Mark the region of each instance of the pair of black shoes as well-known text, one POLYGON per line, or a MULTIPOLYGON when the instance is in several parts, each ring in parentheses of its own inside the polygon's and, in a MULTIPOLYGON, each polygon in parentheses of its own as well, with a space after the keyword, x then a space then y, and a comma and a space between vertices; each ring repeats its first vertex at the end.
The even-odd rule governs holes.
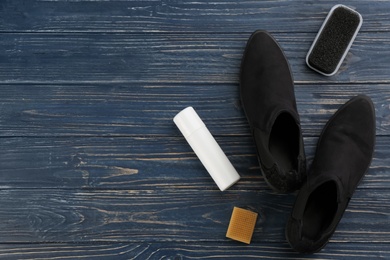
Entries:
POLYGON ((288 62, 279 45, 271 35, 264 31, 255 31, 248 41, 241 65, 240 80, 240 88, 242 104, 253 136, 262 173, 269 186, 280 192, 290 192, 299 190, 292 212, 286 227, 286 237, 292 248, 299 252, 306 253, 312 253, 321 250, 326 244, 334 232, 356 188, 368 169, 373 155, 375 140, 375 115, 373 103, 369 97, 362 95, 352 98, 337 111, 328 122, 321 133, 317 146, 315 157, 307 175, 306 172, 306 162, 299 116, 297 111, 293 81, 288 62))

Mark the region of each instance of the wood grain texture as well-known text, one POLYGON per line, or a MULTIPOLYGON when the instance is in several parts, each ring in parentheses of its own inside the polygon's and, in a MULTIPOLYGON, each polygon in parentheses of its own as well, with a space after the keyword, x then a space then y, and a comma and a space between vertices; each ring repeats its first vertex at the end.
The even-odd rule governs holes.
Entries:
POLYGON ((76 259, 82 256, 89 259, 113 258, 118 259, 157 259, 172 260, 195 259, 257 259, 261 258, 278 259, 289 259, 293 260, 306 259, 343 259, 347 260, 364 259, 387 259, 390 255, 387 244, 383 243, 373 243, 368 245, 364 243, 331 243, 322 251, 314 255, 300 255, 295 253, 288 249, 286 244, 265 243, 261 245, 241 245, 232 241, 231 243, 226 244, 207 242, 199 242, 195 244, 191 242, 185 242, 174 244, 161 242, 157 243, 103 243, 87 244, 83 243, 73 244, 69 243, 53 244, 40 244, 36 245, 22 244, 14 244, 0 245, 0 258, 15 259, 46 259, 50 258, 61 259, 76 259))
POLYGON ((390 259, 390 138, 390 40, 390 1, 347 0, 342 3, 357 9, 363 16, 363 26, 338 74, 329 78, 317 74, 305 66, 305 55, 328 11, 338 1, 294 1, 290 0, 264 1, 111 0, 5 0, 0 2, 0 259, 259 259, 390 259), (351 97, 364 92, 374 100, 377 119, 377 142, 371 167, 356 192, 336 232, 325 249, 315 255, 302 255, 292 252, 284 237, 284 227, 295 198, 294 194, 277 194, 268 187, 260 173, 255 149, 240 102, 238 77, 242 54, 249 35, 256 29, 266 29, 272 33, 286 53, 294 76, 297 103, 302 125, 308 164, 312 161, 321 129, 332 114, 351 97), (220 192, 173 123, 172 117, 183 108, 191 105, 196 109, 242 177, 241 181, 225 192, 220 192), (252 242, 249 246, 224 238, 233 206, 245 207, 260 213, 252 242))
MULTIPOLYGON (((121 137, 111 138, 0 138, 0 163, 2 167, 0 171, 0 188, 5 190, 30 188, 34 189, 47 188, 83 189, 158 190, 196 190, 201 193, 205 190, 219 190, 182 136, 177 137, 125 138, 121 137)), ((234 137, 229 136, 215 138, 242 177, 239 183, 233 186, 232 190, 253 191, 266 190, 271 192, 261 176, 254 145, 251 137, 234 137)), ((390 185, 388 173, 390 164, 388 156, 390 144, 390 139, 386 136, 377 138, 376 147, 371 167, 360 187, 364 189, 388 189, 390 185)), ((309 166, 313 158, 317 138, 305 138, 305 147, 309 166)))
MULTIPOLYGON (((136 137, 157 136, 175 136, 180 135, 172 120, 179 111, 188 106, 193 106, 214 136, 249 136, 249 128, 240 101, 238 84, 218 84, 214 85, 196 84, 106 84, 47 85, 43 84, 11 84, 0 85, 1 96, 0 109, 0 137, 19 137, 23 136, 38 137, 104 136, 108 137, 129 136, 136 137)), ((352 84, 311 84, 305 85, 299 84, 295 86, 298 110, 300 114, 303 133, 305 137, 313 137, 318 136, 326 122, 337 109, 352 97, 359 94, 367 94, 372 98, 375 105, 377 122, 377 135, 390 135, 390 84, 352 84)))
MULTIPOLYGON (((0 202, 2 206, 0 210, 0 243, 87 242, 166 242, 178 243, 187 242, 219 242, 227 245, 231 242, 225 237, 233 206, 246 207, 259 214, 252 240, 252 244, 273 243, 285 243, 284 229, 294 201, 294 195, 275 194, 266 190, 251 191, 231 190, 222 194, 219 190, 204 190, 176 189, 172 185, 172 189, 160 190, 80 190, 58 189, 20 189, 0 190, 0 202)), ((332 238, 333 242, 389 243, 390 226, 388 220, 390 216, 389 189, 357 189, 336 232, 332 238)))
MULTIPOLYGON (((131 0, 127 1, 119 0, 110 1, 102 0, 87 1, 81 0, 57 0, 53 1, 25 0, 4 0, 0 6, 0 30, 4 32, 61 32, 65 31, 76 32, 142 32, 164 32, 168 33, 177 32, 220 32, 224 33, 235 32, 250 32, 259 26, 269 30, 295 33, 300 32, 314 32, 318 30, 326 15, 332 7, 341 2, 334 0, 330 1, 320 0, 313 2, 309 1, 273 0, 257 1, 241 0, 243 1, 226 0, 222 2, 214 1, 131 0)), ((366 31, 388 31, 390 27, 388 16, 390 15, 387 1, 369 1, 349 0, 342 3, 357 9, 364 16, 364 25, 362 29, 366 31)))
MULTIPOLYGON (((72 84, 86 83, 90 84, 115 83, 121 83, 130 86, 134 83, 165 83, 183 85, 190 83, 210 84, 233 83, 238 83, 240 63, 246 42, 253 31, 263 27, 257 27, 252 31, 243 33, 225 34, 202 33, 196 34, 163 34, 159 33, 141 34, 83 34, 66 33, 34 34, 15 33, 3 34, 0 42, 1 56, 1 61, 0 79, 1 83, 72 84)), ((305 57, 315 37, 315 33, 274 33, 275 37, 283 48, 291 66, 295 82, 299 84, 338 83, 346 83, 351 82, 355 84, 382 83, 389 84, 388 67, 390 56, 390 32, 361 32, 356 39, 337 75, 332 77, 324 77, 310 70, 305 63, 305 57)))

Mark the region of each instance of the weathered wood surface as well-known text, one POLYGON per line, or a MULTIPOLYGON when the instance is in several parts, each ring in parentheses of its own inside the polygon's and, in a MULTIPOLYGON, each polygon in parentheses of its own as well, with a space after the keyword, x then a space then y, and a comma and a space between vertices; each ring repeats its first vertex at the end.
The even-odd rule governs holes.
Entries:
MULTIPOLYGON (((0 136, 6 137, 15 136, 27 136, 31 137, 56 136, 176 136, 180 134, 172 120, 175 114, 185 107, 190 105, 195 108, 213 134, 219 136, 249 136, 249 128, 240 103, 238 84, 218 84, 214 85, 200 84, 130 84, 107 83, 103 84, 50 85, 42 84, 8 84, 0 85, 1 95, 0 112, 0 136)), ((297 85, 295 89, 304 136, 318 136, 326 122, 335 111, 351 97, 362 93, 371 96, 375 104, 377 119, 377 135, 386 136, 390 134, 390 84, 313 84, 297 85)))
MULTIPOLYGON (((211 258, 218 259, 289 259, 293 260, 306 259, 312 259, 312 256, 295 254, 289 251, 284 244, 264 243, 260 246, 256 247, 252 245, 240 245, 233 242, 229 244, 224 244, 209 242, 198 242, 195 244, 192 242, 184 242, 175 244, 171 243, 155 242, 157 243, 114 243, 106 244, 100 243, 88 244, 80 243, 74 244, 70 243, 58 244, 13 244, 9 245, 5 248, 0 245, 0 257, 11 259, 46 259, 50 258, 55 259, 77 259, 81 257, 89 259, 167 259, 171 260, 194 259, 207 259, 211 258)), ((390 255, 387 245, 381 243, 368 245, 364 243, 358 244, 358 248, 355 244, 343 243, 343 250, 337 250, 333 244, 329 244, 326 249, 316 254, 316 259, 344 259, 348 260, 361 259, 388 259, 390 255)))
MULTIPOLYGON (((0 30, 6 32, 22 31, 27 32, 109 32, 132 32, 151 33, 162 32, 166 33, 179 32, 210 32, 214 33, 241 32, 250 32, 260 27, 269 30, 293 33, 300 32, 317 31, 327 13, 333 5, 341 3, 335 0, 328 1, 322 0, 315 1, 273 0, 252 1, 248 0, 237 1, 233 0, 217 1, 188 1, 166 0, 95 0, 91 1, 77 0, 30 1, 26 0, 3 0, 0 9, 0 30)), ((390 27, 390 22, 388 18, 390 14, 387 1, 369 1, 349 0, 342 3, 357 9, 362 13, 364 20, 363 31, 388 31, 390 27)))
MULTIPOLYGON (((3 50, 1 58, 4 66, 0 72, 0 79, 2 83, 36 83, 40 84, 67 83, 112 84, 117 82, 129 86, 135 83, 163 83, 183 85, 190 83, 208 84, 237 83, 239 68, 244 47, 252 31, 247 32, 222 34, 208 33, 133 33, 112 34, 94 33, 36 33, 32 34, 18 33, 11 33, 3 34, 0 46, 3 50)), ((332 83, 345 83, 350 82, 363 84, 374 83, 384 83, 389 84, 387 60, 390 55, 390 32, 363 32, 359 34, 337 76, 327 77, 314 73, 305 64, 305 56, 315 36, 316 32, 310 33, 274 33, 275 37, 280 43, 289 59, 294 78, 297 84, 332 83)), ((253 29, 263 29, 261 26, 253 29)))
MULTIPOLYGON (((0 188, 7 189, 27 188, 32 189, 46 188, 85 189, 156 190, 162 190, 181 189, 193 192, 204 192, 201 190, 218 190, 195 155, 182 137, 144 137, 126 138, 122 137, 108 138, 89 137, 85 138, 21 138, 0 138, 0 162, 2 166, 0 178, 0 188)), ((255 148, 250 137, 217 137, 216 139, 242 177, 241 181, 231 188, 231 190, 265 190, 270 191, 261 176, 255 152, 255 148)), ((390 189, 390 180, 388 174, 390 163, 389 153, 390 141, 388 137, 378 136, 375 153, 370 170, 359 188, 364 189, 390 189)), ((309 164, 314 153, 317 138, 305 138, 305 146, 309 164)))
MULTIPOLYGON (((274 194, 268 190, 234 190, 221 194, 207 185, 201 190, 182 189, 183 187, 176 188, 172 184, 171 189, 113 190, 35 189, 5 189, 0 191, 2 207, 0 211, 3 224, 0 239, 1 243, 77 242, 149 242, 168 241, 176 243, 207 241, 231 243, 225 236, 233 207, 238 206, 256 210, 259 214, 252 242, 256 246, 265 242, 284 243, 284 225, 287 220, 294 196, 274 194)), ((332 240, 336 242, 383 243, 390 243, 388 220, 390 216, 390 192, 386 189, 359 189, 355 194, 332 240)), ((338 249, 342 249, 341 243, 338 249)))
POLYGON ((97 259, 104 258, 127 259, 235 259, 242 258, 309 259, 390 259, 390 253, 390 40, 390 1, 343 1, 363 14, 363 26, 338 75, 329 78, 318 75, 306 67, 304 58, 326 14, 337 1, 193 1, 57 0, 49 1, 3 0, 0 4, 0 259, 97 259), (293 252, 284 239, 284 226, 294 201, 294 194, 277 194, 268 188, 261 176, 248 126, 241 107, 238 90, 238 75, 242 52, 249 35, 256 29, 268 29, 281 44, 289 60, 295 80, 297 103, 301 119, 309 165, 313 157, 317 139, 323 126, 336 109, 352 96, 363 93, 373 97, 377 118, 377 144, 371 167, 355 194, 347 211, 329 245, 316 255, 300 255, 293 252), (194 106, 241 175, 242 180, 226 192, 220 192, 172 122, 173 115, 188 105, 194 106), (233 205, 247 207, 259 213, 252 245, 246 245, 226 239, 225 234, 233 205))

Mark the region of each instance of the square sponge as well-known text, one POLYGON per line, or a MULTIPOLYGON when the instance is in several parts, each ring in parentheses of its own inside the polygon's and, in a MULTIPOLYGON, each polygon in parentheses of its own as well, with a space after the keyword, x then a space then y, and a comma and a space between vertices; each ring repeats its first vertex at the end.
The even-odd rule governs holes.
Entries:
POLYGON ((248 244, 250 244, 251 240, 254 230, 257 219, 258 214, 254 212, 245 209, 234 207, 226 235, 228 238, 248 244))

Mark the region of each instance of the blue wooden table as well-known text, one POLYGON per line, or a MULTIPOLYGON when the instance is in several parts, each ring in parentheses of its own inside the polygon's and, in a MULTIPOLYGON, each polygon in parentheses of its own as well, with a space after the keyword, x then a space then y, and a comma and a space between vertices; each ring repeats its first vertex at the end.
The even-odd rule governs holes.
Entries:
POLYGON ((303 259, 390 259, 390 1, 349 0, 342 3, 357 9, 363 16, 363 26, 337 75, 325 78, 305 66, 305 55, 327 13, 338 1, 298 1, 286 0, 272 1, 226 0, 222 1, 138 0, 77 0, 71 1, 1 0, 0 8, 0 259, 93 259, 104 258, 127 259, 238 259, 242 258, 303 259), (290 62, 295 82, 295 89, 309 165, 313 158, 317 139, 325 123, 336 110, 351 97, 358 94, 368 94, 375 103, 377 118, 377 144, 371 168, 356 192, 336 232, 325 249, 315 255, 300 255, 291 250, 284 237, 284 227, 294 202, 295 194, 279 194, 272 191, 261 176, 249 128, 240 103, 238 87, 239 66, 247 39, 255 29, 268 30, 278 40, 290 62), (187 106, 193 105, 242 177, 241 181, 227 191, 219 191, 172 121, 175 114, 187 106), (259 214, 251 245, 245 245, 225 237, 233 206, 248 208, 259 214))

